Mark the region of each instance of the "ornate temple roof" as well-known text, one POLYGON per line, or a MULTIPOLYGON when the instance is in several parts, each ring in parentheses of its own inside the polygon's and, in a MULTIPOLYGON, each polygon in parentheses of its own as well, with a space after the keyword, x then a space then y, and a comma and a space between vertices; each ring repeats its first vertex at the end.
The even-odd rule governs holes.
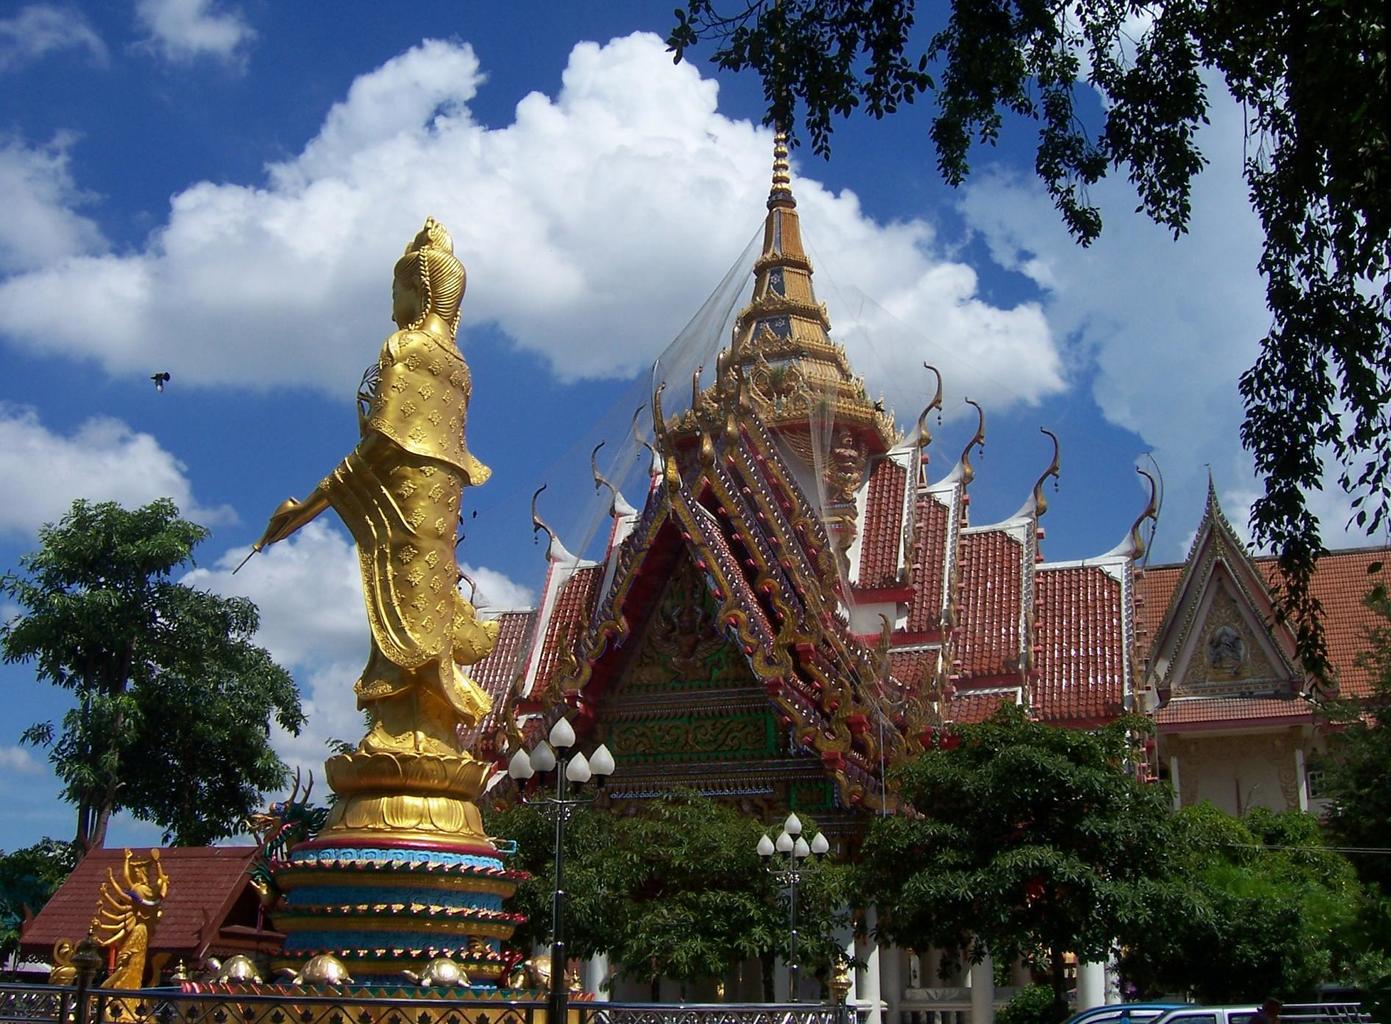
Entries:
MULTIPOLYGON (((1156 491, 1119 544, 1083 561, 1047 562, 1042 549, 1046 482, 1060 473, 1059 445, 1015 514, 994 524, 969 521, 972 452, 985 441, 985 411, 974 402, 980 423, 950 471, 935 481, 927 473, 933 450, 926 417, 941 406, 941 380, 911 439, 899 439, 890 417, 869 400, 830 334, 826 311, 815 301, 782 139, 778 138, 761 255, 754 268, 752 294, 709 387, 694 390, 692 408, 669 419, 662 415, 659 387, 653 401, 656 458, 651 489, 639 512, 614 495, 609 549, 601 561, 582 563, 553 539, 539 608, 524 619, 529 651, 494 654, 512 667, 478 666, 491 693, 509 692, 510 711, 494 713, 496 736, 532 715, 534 728, 563 701, 585 722, 629 669, 631 653, 667 583, 682 565, 694 566, 717 609, 711 628, 746 661, 762 695, 722 690, 719 700, 767 705, 786 736, 787 765, 825 773, 846 808, 893 803, 883 769, 923 748, 942 724, 981 721, 1004 703, 1022 704, 1039 720, 1073 726, 1099 725, 1129 710, 1157 710, 1161 725, 1206 721, 1208 716, 1287 716, 1308 709, 1290 693, 1243 698, 1157 693, 1155 658, 1193 647, 1178 609, 1197 606, 1217 561, 1253 615, 1270 608, 1268 561, 1247 557, 1213 497, 1185 566, 1140 568, 1143 523, 1157 515, 1156 491), (831 451, 811 452, 809 425, 818 404, 835 419, 831 451)), ((1359 605, 1371 554, 1335 553, 1321 561, 1313 584, 1329 613, 1329 645, 1347 693, 1365 693, 1367 675, 1354 665, 1356 643, 1372 616, 1359 605)), ((697 759, 667 768, 668 781, 701 777, 712 792, 752 792, 737 764, 701 765, 697 759)), ((1271 656, 1294 671, 1280 639, 1271 656)))

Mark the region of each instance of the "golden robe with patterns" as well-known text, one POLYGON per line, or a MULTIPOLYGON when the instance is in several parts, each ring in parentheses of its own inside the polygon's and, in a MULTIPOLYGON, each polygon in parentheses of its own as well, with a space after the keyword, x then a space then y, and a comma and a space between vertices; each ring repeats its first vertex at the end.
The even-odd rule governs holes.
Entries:
POLYGON ((455 666, 477 662, 491 650, 496 637, 496 623, 478 621, 471 605, 458 592, 459 571, 455 555, 455 538, 463 487, 481 484, 491 472, 468 452, 465 439, 466 416, 471 387, 469 368, 453 345, 424 330, 403 330, 389 337, 380 354, 378 388, 363 423, 363 441, 320 486, 357 542, 367 613, 373 640, 372 656, 355 688, 361 708, 422 686, 445 699, 466 726, 479 720, 492 706, 487 694, 455 666))

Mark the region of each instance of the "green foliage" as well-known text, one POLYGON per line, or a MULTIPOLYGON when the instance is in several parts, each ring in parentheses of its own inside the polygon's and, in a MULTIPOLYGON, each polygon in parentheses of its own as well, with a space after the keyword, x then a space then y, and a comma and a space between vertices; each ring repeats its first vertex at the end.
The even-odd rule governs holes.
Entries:
POLYGON ((1007 1004, 998 1011, 995 1018, 997 1024, 1056 1024, 1064 1018, 1065 1014, 1060 1015, 1051 986, 1034 984, 1024 988, 1014 995, 1007 1004))
POLYGON ((0 627, 0 649, 6 662, 34 663, 38 678, 72 692, 76 703, 59 724, 38 723, 23 732, 22 741, 48 747, 67 799, 78 807, 78 842, 100 844, 110 814, 122 808, 164 827, 167 840, 199 846, 233 833, 260 802, 260 792, 283 785, 287 770, 269 744, 269 718, 295 733, 304 721, 293 680, 252 640, 258 625, 257 609, 248 599, 220 597, 173 581, 170 574, 192 561, 192 549, 208 535, 204 528, 181 519, 173 502, 164 498, 131 512, 113 503, 76 502, 60 522, 40 529, 41 548, 21 559, 22 572, 0 577, 0 592, 17 602, 23 613, 0 627))
MULTIPOLYGON (((572 818, 566 829, 565 887, 569 897, 567 952, 582 958, 606 950, 631 979, 650 982, 663 977, 684 982, 719 976, 737 962, 785 950, 788 911, 776 885, 755 851, 761 826, 726 807, 695 794, 685 793, 654 801, 639 816, 619 817, 599 811, 581 811, 572 818)), ((530 918, 513 941, 522 948, 549 940, 551 914, 553 826, 536 805, 516 807, 489 815, 489 831, 517 842, 519 865, 537 876, 520 887, 509 906, 530 918)), ((812 866, 799 894, 800 961, 809 971, 825 967, 836 948, 830 935, 847 896, 845 868, 828 863, 812 866)))
POLYGON ((1326 651, 1308 578, 1323 543, 1306 495, 1320 490, 1326 456, 1337 461, 1342 487, 1353 496, 1356 523, 1374 534, 1391 514, 1391 449, 1386 398, 1391 382, 1391 152, 1385 10, 1381 0, 1174 0, 1154 5, 1092 0, 952 0, 932 10, 942 26, 922 46, 913 34, 916 0, 746 0, 721 16, 712 0, 687 0, 667 41, 678 61, 702 41, 714 42, 713 62, 727 70, 753 69, 763 80, 769 122, 793 127, 799 104, 815 151, 828 154, 833 115, 847 116, 860 107, 879 118, 932 89, 938 104, 931 130, 940 174, 953 185, 966 180, 973 146, 996 141, 1009 118, 1037 124, 1036 169, 1073 236, 1085 246, 1102 230, 1101 214, 1087 190, 1112 169, 1123 170, 1139 194, 1139 210, 1178 235, 1188 227, 1192 179, 1207 163, 1195 140, 1209 110, 1209 82, 1219 82, 1244 106, 1244 169, 1250 200, 1266 234, 1261 263, 1272 320, 1256 363, 1239 382, 1247 413, 1241 437, 1266 485, 1251 514, 1254 539, 1278 552, 1284 577, 1282 608, 1294 624, 1305 668, 1326 673, 1326 651))
POLYGON ((1130 947, 1122 969, 1146 991, 1188 990, 1209 1003, 1253 1001, 1272 994, 1288 999, 1313 995, 1316 986, 1337 976, 1349 927, 1353 924, 1360 893, 1352 867, 1345 858, 1325 848, 1318 820, 1307 814, 1256 809, 1237 820, 1205 804, 1182 809, 1176 816, 1173 840, 1176 857, 1174 869, 1190 883, 1194 902, 1186 913, 1169 915, 1149 939, 1130 947))
POLYGON ((33 913, 38 913, 75 866, 78 858, 77 848, 74 844, 58 841, 46 837, 38 843, 0 857, 0 960, 7 960, 17 951, 19 943, 19 929, 26 908, 33 913))
MULTIPOLYGON (((1104 960, 1114 941, 1135 942, 1168 914, 1180 911, 1190 902, 1183 881, 1167 874, 1170 793, 1163 787, 1139 783, 1128 769, 1135 730, 1147 727, 1145 721, 1125 719, 1095 732, 1046 726, 1029 720, 1021 708, 1008 706, 984 723, 962 727, 959 747, 928 751, 899 771, 903 795, 918 814, 875 819, 866 837, 857 883, 864 900, 879 905, 880 930, 901 946, 963 948, 1004 961, 1019 956, 1061 964, 1061 952, 1072 951, 1084 960, 1104 960)), ((1062 974, 1055 971, 1054 998, 1062 1005, 1062 974)))

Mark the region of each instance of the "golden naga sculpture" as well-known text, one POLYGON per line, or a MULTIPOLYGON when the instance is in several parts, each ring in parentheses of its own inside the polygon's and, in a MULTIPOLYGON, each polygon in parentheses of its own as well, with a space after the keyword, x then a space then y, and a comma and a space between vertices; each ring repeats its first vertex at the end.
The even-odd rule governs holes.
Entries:
POLYGON ((387 338, 359 393, 360 439, 355 449, 302 502, 291 498, 279 505, 254 551, 286 538, 330 507, 341 517, 356 541, 372 642, 369 658, 355 687, 359 707, 369 712, 370 727, 355 753, 331 757, 326 766, 330 784, 339 796, 325 830, 375 835, 413 833, 421 837, 482 838, 481 820, 471 801, 481 789, 487 767, 459 750, 458 732, 475 724, 491 709, 490 698, 461 668, 485 658, 496 642, 497 623, 481 621, 460 591, 455 546, 463 489, 486 481, 491 472, 469 452, 464 438, 472 377, 454 341, 467 277, 445 228, 430 218, 394 267, 391 316, 400 329, 387 338))
POLYGON ((93 939, 103 947, 116 947, 116 968, 103 983, 103 987, 117 989, 139 989, 143 982, 148 952, 169 886, 169 879, 163 868, 158 849, 152 849, 148 859, 136 859, 128 847, 124 852, 122 871, 119 881, 111 868, 107 868, 107 877, 100 892, 97 915, 93 922, 93 939))

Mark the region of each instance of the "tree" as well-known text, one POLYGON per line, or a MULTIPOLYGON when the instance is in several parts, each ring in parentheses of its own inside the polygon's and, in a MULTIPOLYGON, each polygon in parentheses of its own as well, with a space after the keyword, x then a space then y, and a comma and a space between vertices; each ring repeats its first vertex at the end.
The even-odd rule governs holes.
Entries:
POLYGON ((19 927, 27 912, 38 913, 76 865, 78 850, 75 844, 58 841, 46 837, 38 843, 0 857, 0 960, 7 960, 17 952, 19 944, 19 927))
POLYGON ((1325 458, 1333 458, 1361 526, 1374 533, 1391 517, 1391 450, 1387 400, 1391 390, 1391 113, 1384 4, 1376 0, 1170 0, 1157 4, 1093 0, 954 0, 940 7, 945 24, 922 45, 912 32, 917 0, 743 0, 728 17, 716 13, 713 0, 688 0, 667 40, 678 61, 702 41, 714 41, 713 62, 727 70, 754 69, 762 78, 769 122, 793 128, 800 103, 814 151, 828 155, 833 118, 862 108, 878 119, 932 89, 938 102, 931 130, 940 174, 954 186, 967 179, 974 143, 995 143, 1009 118, 1038 124, 1036 169, 1072 235, 1085 246, 1098 237, 1103 221, 1087 190, 1113 168, 1122 169, 1138 191, 1141 211, 1178 235, 1189 225, 1191 181, 1207 162, 1194 140, 1207 117, 1209 77, 1218 77, 1246 111, 1244 171, 1252 206, 1266 234, 1261 263, 1272 321, 1255 364, 1239 381, 1247 412, 1241 436, 1265 485, 1250 519, 1255 541, 1277 552, 1283 576, 1281 610, 1294 626, 1306 669, 1326 676, 1327 654, 1309 581, 1323 542, 1306 495, 1321 486, 1325 458), (1090 85, 1103 102, 1081 92, 1078 83, 1090 85))
POLYGON ((1146 992, 1189 991, 1210 1004, 1257 1001, 1271 994, 1286 998, 1315 995, 1318 984, 1336 978, 1354 952, 1347 944, 1361 894, 1349 861, 1325 847, 1318 820, 1300 812, 1275 813, 1258 807, 1242 819, 1233 818, 1205 803, 1180 810, 1175 820, 1173 870, 1190 885, 1194 904, 1186 913, 1167 915, 1155 931, 1127 949, 1121 969, 1146 992))
POLYGON ((1072 951, 1082 960, 1106 960, 1115 945, 1137 942, 1170 913, 1181 913, 1190 901, 1184 883, 1163 870, 1169 855, 1170 794, 1165 787, 1139 782, 1131 769, 1136 731, 1147 727, 1146 720, 1127 718, 1093 732, 1049 726, 1029 720, 1022 708, 1010 705, 985 722, 959 727, 959 745, 931 749, 898 770, 903 795, 912 813, 875 819, 866 836, 857 878, 859 893, 879 906, 879 930, 898 945, 966 950, 976 961, 988 954, 1007 961, 1019 956, 1052 966, 1055 1007, 1064 1007, 1063 953, 1072 951))
MULTIPOLYGON (((683 983, 719 976, 739 962, 758 957, 765 962, 765 989, 769 986, 773 954, 786 951, 787 908, 755 850, 761 830, 759 824, 716 802, 689 792, 653 801, 641 815, 620 817, 596 810, 575 814, 566 831, 567 948, 577 958, 605 952, 621 965, 623 976, 655 986, 663 977, 683 983)), ((518 944, 543 943, 549 938, 553 829, 536 807, 515 807, 490 816, 490 830, 517 841, 520 865, 535 876, 514 895, 511 908, 527 914, 530 920, 513 938, 518 944)), ((847 895, 844 869, 829 863, 818 866, 800 893, 801 962, 812 970, 825 966, 831 956, 831 933, 847 895)))
POLYGON ((260 792, 284 785, 288 771, 269 743, 269 719, 296 734, 304 721, 293 679, 252 641, 259 622, 255 605, 245 598, 225 598, 173 581, 171 573, 192 561, 192 549, 208 535, 204 528, 180 518, 174 502, 164 498, 131 512, 113 503, 75 502, 61 521, 40 529, 40 548, 21 559, 21 572, 0 576, 0 592, 17 602, 22 613, 0 627, 0 650, 6 662, 35 663, 38 678, 72 692, 76 702, 58 727, 47 721, 26 729, 22 741, 51 748, 49 756, 78 815, 76 838, 81 846, 102 844, 110 815, 121 808, 164 827, 167 841, 199 845, 233 833, 260 802, 260 792))

